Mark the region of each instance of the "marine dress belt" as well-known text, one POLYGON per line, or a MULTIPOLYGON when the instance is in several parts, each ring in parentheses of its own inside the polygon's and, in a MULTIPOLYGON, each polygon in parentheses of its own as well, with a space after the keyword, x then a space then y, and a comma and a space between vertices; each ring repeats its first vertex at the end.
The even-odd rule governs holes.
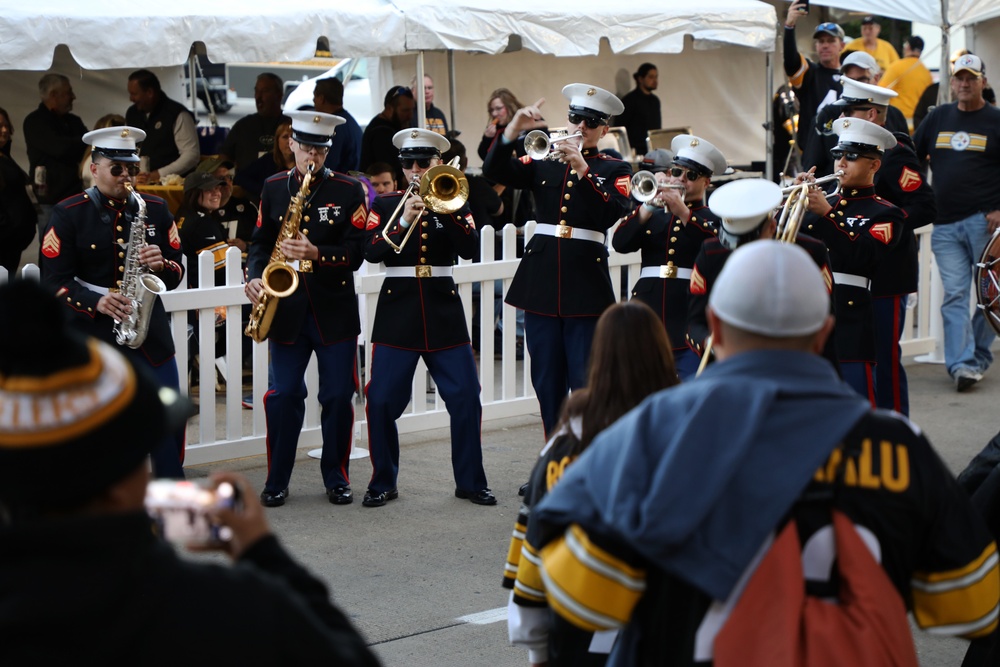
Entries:
POLYGON ((565 239, 574 239, 590 241, 599 243, 603 245, 605 242, 605 234, 602 232, 572 227, 567 225, 557 225, 542 223, 536 224, 535 233, 565 239))
POLYGON ((75 276, 74 280, 79 284, 87 289, 102 295, 107 295, 111 290, 107 287, 103 287, 92 284, 81 279, 75 276))
POLYGON ((453 266, 439 266, 419 265, 417 266, 404 266, 386 267, 385 274, 385 278, 412 278, 453 277, 453 266))
POLYGON ((834 282, 839 285, 845 285, 857 287, 864 289, 869 289, 870 281, 867 277, 857 275, 837 272, 832 272, 834 282))
POLYGON ((641 268, 639 279, 649 278, 664 279, 672 278, 689 280, 692 274, 692 269, 676 267, 672 265, 661 265, 659 266, 649 266, 641 268))

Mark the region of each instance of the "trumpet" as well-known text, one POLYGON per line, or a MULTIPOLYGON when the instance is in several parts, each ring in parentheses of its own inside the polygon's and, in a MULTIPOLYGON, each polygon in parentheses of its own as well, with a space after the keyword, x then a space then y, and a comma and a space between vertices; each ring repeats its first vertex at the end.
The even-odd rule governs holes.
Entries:
POLYGON ((528 156, 535 160, 559 159, 558 153, 552 148, 555 143, 562 142, 571 139, 582 138, 582 133, 578 132, 571 135, 552 137, 542 130, 533 130, 525 136, 524 143, 524 147, 528 156))
POLYGON ((794 243, 808 207, 808 194, 811 187, 819 185, 836 180, 836 186, 832 194, 840 193, 841 181, 844 173, 841 169, 835 173, 815 180, 788 187, 782 190, 785 200, 775 233, 776 240, 789 243, 794 243))
POLYGON ((388 237, 388 231, 400 215, 403 207, 415 189, 428 209, 436 213, 453 213, 461 208, 469 198, 469 181, 457 167, 460 159, 457 155, 450 163, 437 165, 425 172, 419 180, 415 178, 411 181, 390 218, 383 228, 381 234, 383 238, 397 254, 401 253, 412 233, 418 227, 417 220, 412 221, 402 241, 398 245, 388 237))
POLYGON ((632 196, 637 200, 643 203, 648 203, 654 206, 664 206, 665 204, 662 199, 658 199, 657 196, 661 191, 670 189, 682 192, 686 192, 686 188, 682 184, 672 183, 662 184, 658 183, 653 173, 646 170, 640 170, 633 175, 631 181, 632 196))

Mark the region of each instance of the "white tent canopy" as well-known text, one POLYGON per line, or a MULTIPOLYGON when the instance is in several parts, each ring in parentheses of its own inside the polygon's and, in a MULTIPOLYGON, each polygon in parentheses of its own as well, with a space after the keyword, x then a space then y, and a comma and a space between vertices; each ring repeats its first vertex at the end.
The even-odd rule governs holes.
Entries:
POLYGON ((77 0, 46 0, 38 4, 0 0, 0 70, 47 70, 52 64, 55 47, 65 43, 77 64, 88 70, 175 66, 186 62, 193 42, 204 42, 210 60, 217 62, 296 61, 313 57, 318 37, 328 37, 334 55, 358 57, 403 54, 405 46, 403 15, 386 0, 296 0, 266 3, 231 0, 173 0, 161 3, 134 4, 81 2, 77 0))
POLYGON ((520 37, 522 48, 541 54, 561 56, 586 56, 599 54, 601 39, 606 37, 614 54, 678 53, 683 50, 686 35, 693 37, 696 48, 710 48, 723 45, 737 45, 770 52, 774 47, 776 21, 774 8, 756 0, 714 0, 704 3, 647 3, 631 6, 596 0, 581 0, 572 3, 532 0, 465 0, 461 2, 441 2, 433 0, 391 0, 405 16, 407 51, 439 50, 476 51, 496 54, 506 50, 511 35, 520 37))
POLYGON ((902 20, 906 20, 946 27, 954 27, 976 23, 1000 16, 1000 3, 995 0, 813 0, 812 5, 819 5, 902 20))

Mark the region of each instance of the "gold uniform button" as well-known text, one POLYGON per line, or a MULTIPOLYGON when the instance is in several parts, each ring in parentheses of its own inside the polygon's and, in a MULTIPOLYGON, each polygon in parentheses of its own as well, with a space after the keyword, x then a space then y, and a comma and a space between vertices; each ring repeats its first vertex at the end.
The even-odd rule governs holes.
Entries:
POLYGON ((839 226, 843 228, 844 226, 845 228, 845 224, 846 223, 843 222, 839 223, 839 226))
POLYGON ((303 216, 303 218, 304 222, 308 222, 310 221, 310 217, 307 215, 305 216, 303 216))
POLYGON ((647 235, 651 235, 651 230, 647 229, 646 232, 647 235))
POLYGON ((426 252, 427 251, 427 247, 428 246, 424 245, 420 247, 422 252, 426 252))
POLYGON ((564 206, 560 209, 562 213, 564 213, 568 211, 568 208, 565 206, 564 206))
POLYGON ((570 172, 571 175, 576 175, 576 173, 577 173, 575 169, 571 169, 570 172))
POLYGON ((124 240, 122 238, 118 238, 120 239, 117 239, 117 243, 120 244, 124 243, 124 240))
POLYGON ((342 281, 342 286, 345 286, 346 285, 346 281, 342 281))
POLYGON ((455 290, 451 290, 451 295, 455 295, 455 290))
POLYGON ((96 245, 94 244, 93 244, 90 246, 92 250, 95 250, 96 249, 96 245))
POLYGON ((673 243, 677 241, 677 237, 671 237, 670 240, 673 243))
POLYGON ((423 257, 420 258, 420 262, 421 264, 425 264, 427 263, 427 259, 423 257))
POLYGON ((427 228, 429 225, 430 224, 426 221, 425 220, 422 224, 422 227, 427 228))
POLYGON ((675 253, 675 249, 672 248, 668 250, 668 254, 670 255, 674 255, 675 253))
POLYGON ((304 235, 308 235, 309 233, 309 229, 301 229, 301 233, 304 235))
POLYGON ((94 309, 92 307, 88 307, 88 312, 93 312, 94 309))
POLYGON ((320 258, 322 262, 325 262, 326 260, 325 256, 324 256, 320 258))
POLYGON ((123 231, 123 227, 121 226, 117 226, 117 231, 123 231))
POLYGON ((422 233, 421 236, 422 239, 426 239, 428 238, 428 234, 426 233, 422 233))
POLYGON ((849 236, 853 237, 854 235, 855 237, 855 233, 853 232, 849 232, 849 236))
POLYGON ((564 226, 568 224, 567 223, 565 220, 560 220, 558 224, 564 226))
POLYGON ((596 257, 596 260, 599 264, 602 260, 602 258, 598 257, 597 259, 596 257))
POLYGON ((851 306, 855 305, 853 304, 855 303, 851 300, 852 301, 848 301, 848 305, 851 306))
POLYGON ((80 306, 82 305, 80 301, 76 302, 76 306, 80 306))
POLYGON ((570 199, 570 195, 568 193, 564 195, 564 200, 568 200, 570 199))
POLYGON ((690 219, 691 222, 695 222, 697 221, 697 217, 692 215, 690 219))
POLYGON ((568 188, 572 188, 574 186, 574 182, 570 181, 569 180, 566 184, 566 185, 568 188))
POLYGON ((68 303, 72 303, 72 299, 71 297, 67 297, 67 299, 66 299, 68 303))
POLYGON ((387 292, 387 294, 391 294, 391 289, 388 289, 387 292))
POLYGON ((680 228, 679 224, 677 227, 676 225, 673 229, 674 232, 679 232, 681 228, 680 228))
POLYGON ((124 258, 125 254, 124 252, 119 252, 119 258, 124 258))
POLYGON ((838 211, 837 214, 841 216, 844 216, 844 212, 842 211, 838 211))
POLYGON ((809 224, 807 228, 811 230, 812 228, 813 230, 813 225, 809 224))
POLYGON ((846 206, 847 204, 846 200, 841 200, 839 203, 840 206, 846 206))

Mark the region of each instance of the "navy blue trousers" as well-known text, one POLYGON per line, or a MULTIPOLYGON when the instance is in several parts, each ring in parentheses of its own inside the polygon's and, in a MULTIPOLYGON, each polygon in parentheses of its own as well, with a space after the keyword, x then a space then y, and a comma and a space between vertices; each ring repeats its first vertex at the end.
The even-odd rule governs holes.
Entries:
POLYGON ((525 344, 531 359, 531 380, 539 403, 543 426, 547 439, 558 423, 561 407, 569 391, 586 386, 589 356, 598 317, 579 317, 565 318, 525 312, 525 344))
POLYGON ((682 380, 692 379, 696 376, 698 367, 700 364, 701 359, 690 347, 678 350, 673 350, 675 366, 679 379, 682 380))
POLYGON ((277 493, 288 487, 304 419, 306 395, 305 372, 312 353, 317 357, 319 381, 318 399, 321 406, 321 431, 323 440, 321 471, 325 489, 350 484, 348 470, 354 420, 353 396, 358 387, 356 364, 357 336, 324 346, 313 317, 310 312, 297 340, 291 344, 269 342, 271 361, 270 387, 264 398, 267 433, 268 476, 265 485, 266 492, 277 493))
POLYGON ((850 362, 840 361, 840 370, 842 379, 860 395, 870 402, 870 404, 875 408, 874 368, 874 364, 867 362, 850 362))
POLYGON ((402 414, 410 400, 412 382, 418 359, 423 358, 449 413, 453 475, 458 489, 473 493, 488 487, 482 460, 480 386, 471 344, 432 352, 413 351, 374 343, 371 366, 371 378, 366 388, 366 411, 368 427, 370 457, 374 472, 368 486, 376 494, 396 489, 399 465, 399 440, 396 421, 402 414))
MULTIPOLYGON (((183 467, 186 439, 186 424, 176 432, 163 434, 159 444, 154 448, 150 455, 154 478, 182 479, 185 477, 183 467)), ((173 357, 158 366, 153 366, 142 352, 125 346, 117 348, 129 357, 134 363, 139 364, 149 369, 153 374, 157 382, 162 386, 179 390, 179 377, 176 359, 173 357)))
POLYGON ((907 377, 901 361, 901 348, 899 343, 905 318, 907 296, 877 297, 873 298, 875 322, 876 348, 875 391, 877 407, 891 409, 905 415, 909 415, 908 390, 907 377))

